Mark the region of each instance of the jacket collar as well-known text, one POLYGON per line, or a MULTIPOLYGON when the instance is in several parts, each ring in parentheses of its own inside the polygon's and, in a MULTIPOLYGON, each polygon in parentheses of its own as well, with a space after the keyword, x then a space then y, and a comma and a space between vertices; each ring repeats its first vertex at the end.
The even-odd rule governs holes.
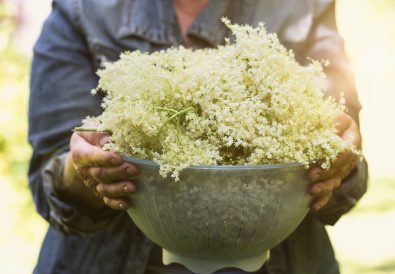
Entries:
MULTIPOLYGON (((130 36, 141 38, 160 45, 175 46, 182 44, 181 34, 178 25, 171 0, 129 0, 122 14, 121 23, 117 36, 120 38, 126 38, 130 36)), ((228 0, 211 0, 192 24, 188 31, 188 35, 194 38, 205 41, 209 46, 214 47, 223 43, 228 31, 224 24, 222 23, 221 18, 226 17, 232 20, 237 9, 241 7, 240 1, 228 0)))

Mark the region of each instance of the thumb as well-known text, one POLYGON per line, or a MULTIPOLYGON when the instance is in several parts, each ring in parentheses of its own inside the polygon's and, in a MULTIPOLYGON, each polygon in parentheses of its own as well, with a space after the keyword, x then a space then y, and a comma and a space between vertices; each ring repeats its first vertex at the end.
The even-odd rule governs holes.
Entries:
POLYGON ((361 149, 361 144, 362 142, 361 137, 358 126, 357 125, 353 120, 349 127, 342 132, 341 137, 343 140, 347 141, 351 141, 357 149, 361 149))
POLYGON ((102 148, 100 147, 102 147, 108 142, 110 137, 108 133, 107 132, 99 131, 78 131, 77 134, 84 139, 89 143, 94 146, 102 148))
POLYGON ((76 131, 79 136, 80 136, 84 139, 89 143, 94 146, 102 148, 109 140, 110 137, 108 132, 106 131, 101 131, 97 130, 98 126, 97 122, 89 117, 83 120, 83 124, 81 128, 78 128, 81 130, 76 131))
POLYGON ((353 121, 351 117, 345 113, 343 113, 335 117, 335 126, 337 131, 340 136, 344 133, 343 132, 349 128, 353 121))

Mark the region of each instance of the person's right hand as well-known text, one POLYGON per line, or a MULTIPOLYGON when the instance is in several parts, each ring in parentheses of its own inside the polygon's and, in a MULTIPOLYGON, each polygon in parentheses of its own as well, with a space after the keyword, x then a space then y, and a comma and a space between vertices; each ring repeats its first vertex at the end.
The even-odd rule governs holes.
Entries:
POLYGON ((63 183, 69 189, 65 190, 77 200, 94 209, 99 209, 105 205, 114 209, 125 210, 131 205, 130 196, 135 190, 135 186, 131 180, 132 177, 137 175, 137 169, 133 164, 124 162, 119 154, 114 152, 104 151, 102 148, 109 138, 108 134, 104 132, 85 132, 73 132, 70 142, 70 152, 67 158, 63 178, 63 183))

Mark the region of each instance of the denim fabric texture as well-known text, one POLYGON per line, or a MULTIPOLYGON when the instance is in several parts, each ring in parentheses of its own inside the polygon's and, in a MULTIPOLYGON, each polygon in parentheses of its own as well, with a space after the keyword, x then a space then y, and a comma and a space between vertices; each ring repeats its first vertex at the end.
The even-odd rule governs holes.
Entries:
MULTIPOLYGON (((184 44, 178 25, 171 0, 54 0, 52 12, 45 23, 41 34, 35 46, 31 73, 29 113, 29 140, 33 148, 29 172, 29 184, 38 213, 49 222, 50 226, 44 240, 37 264, 33 272, 37 274, 138 274, 149 273, 153 263, 158 261, 157 253, 151 251, 157 248, 134 224, 126 213, 110 210, 103 212, 90 212, 71 201, 62 200, 54 190, 54 186, 60 182, 72 129, 80 125, 83 117, 100 115, 102 110, 100 105, 103 94, 91 95, 90 90, 96 87, 98 78, 95 73, 104 62, 117 60, 120 53, 125 50, 151 52, 184 44)), ((307 61, 306 57, 331 60, 331 65, 325 69, 332 82, 328 92, 335 97, 344 92, 349 114, 357 121, 360 108, 349 63, 345 54, 342 40, 337 32, 334 13, 336 4, 330 0, 211 0, 190 28, 188 34, 195 48, 214 47, 223 43, 229 32, 219 20, 224 15, 234 22, 255 25, 259 22, 264 22, 270 32, 276 32, 283 44, 294 51, 301 64, 307 61)), ((362 162, 334 193, 328 205, 316 213, 308 215, 294 232, 279 245, 271 250, 271 257, 260 273, 281 274, 329 274, 338 273, 338 267, 324 224, 335 224, 340 217, 351 209, 365 192, 367 184, 367 162, 362 162)), ((168 268, 158 273, 178 273, 168 268)))

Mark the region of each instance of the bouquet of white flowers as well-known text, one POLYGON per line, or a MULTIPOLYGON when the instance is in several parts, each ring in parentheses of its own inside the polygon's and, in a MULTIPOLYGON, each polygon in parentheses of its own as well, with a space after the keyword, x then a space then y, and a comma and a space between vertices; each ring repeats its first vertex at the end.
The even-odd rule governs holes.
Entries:
POLYGON ((100 77, 98 88, 107 93, 103 103, 104 111, 99 117, 94 118, 100 129, 110 130, 112 134, 110 143, 104 148, 138 158, 152 160, 159 164, 162 177, 170 174, 177 180, 180 171, 189 165, 226 165, 269 164, 299 162, 306 166, 318 160, 323 168, 328 168, 338 153, 346 149, 355 150, 350 143, 343 141, 336 133, 334 117, 345 111, 344 106, 323 95, 325 77, 322 62, 312 60, 308 66, 302 66, 296 61, 293 53, 282 46, 275 34, 268 34, 263 24, 255 27, 235 25, 223 19, 235 37, 235 42, 213 49, 192 50, 179 47, 149 54, 138 51, 123 53, 117 62, 107 64, 98 73, 100 77))

